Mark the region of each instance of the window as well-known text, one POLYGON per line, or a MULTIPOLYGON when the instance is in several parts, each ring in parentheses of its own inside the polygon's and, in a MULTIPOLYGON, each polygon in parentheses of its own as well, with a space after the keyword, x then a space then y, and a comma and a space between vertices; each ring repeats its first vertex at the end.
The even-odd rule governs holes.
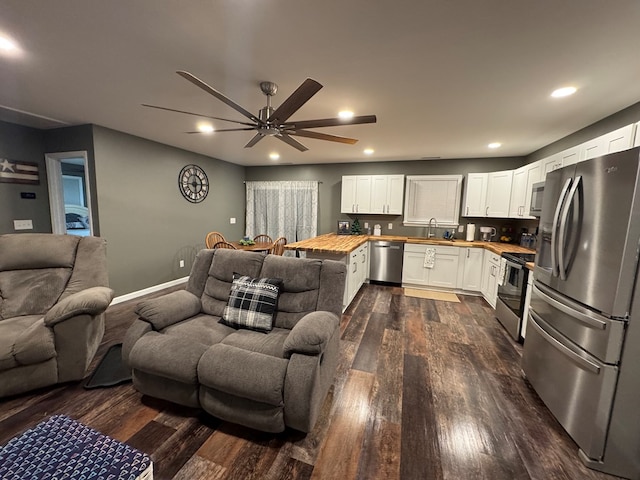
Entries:
POLYGON ((422 176, 406 176, 405 214, 403 224, 409 226, 422 226, 428 224, 430 218, 435 218, 439 226, 458 226, 461 196, 462 175, 426 175, 422 176))

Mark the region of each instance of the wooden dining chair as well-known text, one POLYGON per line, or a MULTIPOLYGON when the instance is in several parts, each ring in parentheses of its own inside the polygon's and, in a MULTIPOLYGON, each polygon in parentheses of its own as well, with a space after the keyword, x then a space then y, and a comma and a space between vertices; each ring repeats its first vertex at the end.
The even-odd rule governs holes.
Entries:
POLYGON ((232 249, 237 250, 237 248, 232 244, 226 241, 219 241, 213 245, 213 249, 223 248, 228 249, 232 249))
POLYGON ((273 243, 273 241, 271 237, 269 235, 265 234, 260 234, 260 235, 255 236, 253 240, 257 243, 273 243))
POLYGON ((274 241, 271 249, 269 253, 274 255, 278 255, 282 256, 284 252, 284 247, 287 243, 287 241, 285 237, 279 237, 274 241))
POLYGON ((205 243, 207 248, 211 249, 216 243, 226 241, 226 240, 222 234, 218 232, 214 231, 207 233, 205 240, 205 243))

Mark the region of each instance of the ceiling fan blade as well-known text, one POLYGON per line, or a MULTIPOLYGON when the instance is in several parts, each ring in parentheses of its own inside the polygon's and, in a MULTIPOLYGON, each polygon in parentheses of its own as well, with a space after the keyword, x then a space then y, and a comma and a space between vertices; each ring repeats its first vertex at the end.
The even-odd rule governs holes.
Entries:
POLYGON ((268 122, 279 123, 283 123, 309 100, 314 95, 322 88, 322 84, 312 79, 308 78, 270 115, 268 122))
POLYGON ((248 148, 252 147, 265 137, 264 136, 264 135, 260 133, 257 133, 244 147, 244 148, 248 148))
POLYGON ((276 139, 277 138, 293 147, 302 152, 306 151, 309 149, 308 148, 296 140, 292 138, 286 133, 283 133, 276 135, 276 139))
POLYGON ((290 135, 311 138, 336 142, 348 144, 355 144, 359 140, 351 138, 326 134, 312 131, 302 130, 297 130, 295 131, 287 131, 286 133, 290 135))
POLYGON ((145 107, 157 109, 174 112, 191 115, 214 119, 229 122, 245 125, 252 126, 253 124, 246 122, 239 121, 223 118, 202 114, 180 110, 164 107, 147 104, 140 104, 145 107))
POLYGON ((377 119, 375 115, 366 115, 362 116, 357 116, 349 119, 333 118, 301 121, 297 121, 286 123, 282 125, 283 128, 296 130, 310 128, 329 127, 333 126, 352 125, 359 124, 376 123, 377 119))
POLYGON ((254 115, 229 98, 190 73, 185 71, 177 71, 176 73, 221 101, 256 123, 263 123, 254 115))
POLYGON ((211 134, 220 132, 241 131, 246 131, 255 130, 255 128, 253 127, 247 127, 245 128, 221 129, 214 129, 214 131, 210 132, 196 131, 192 131, 186 132, 184 133, 191 134, 211 134))

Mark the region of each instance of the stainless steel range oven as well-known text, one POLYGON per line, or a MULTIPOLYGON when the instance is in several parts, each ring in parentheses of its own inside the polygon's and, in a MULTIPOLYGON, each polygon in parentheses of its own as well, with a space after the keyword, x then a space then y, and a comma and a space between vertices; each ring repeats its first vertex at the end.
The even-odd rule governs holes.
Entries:
POLYGON ((521 329, 529 271, 526 267, 526 262, 534 261, 535 254, 517 253, 502 253, 502 261, 505 265, 504 270, 504 276, 499 279, 498 286, 498 297, 496 307, 496 315, 498 319, 512 337, 522 344, 521 329))

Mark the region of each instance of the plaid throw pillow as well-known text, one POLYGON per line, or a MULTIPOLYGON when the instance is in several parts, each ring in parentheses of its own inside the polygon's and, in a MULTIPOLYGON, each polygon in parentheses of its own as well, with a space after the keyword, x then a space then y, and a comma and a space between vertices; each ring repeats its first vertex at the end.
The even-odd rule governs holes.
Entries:
POLYGON ((283 279, 267 278, 256 279, 234 273, 228 304, 224 310, 222 320, 227 325, 238 328, 246 328, 265 332, 272 330, 273 320, 276 311, 279 294, 283 283, 283 279))

